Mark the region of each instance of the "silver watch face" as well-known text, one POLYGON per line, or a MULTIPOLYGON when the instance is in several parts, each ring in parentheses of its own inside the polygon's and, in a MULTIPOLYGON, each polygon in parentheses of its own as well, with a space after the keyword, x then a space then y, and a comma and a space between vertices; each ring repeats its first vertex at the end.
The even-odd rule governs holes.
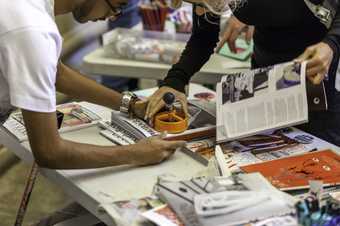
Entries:
POLYGON ((126 91, 126 92, 121 93, 123 94, 123 95, 120 108, 120 112, 127 114, 129 113, 130 103, 133 99, 137 98, 137 97, 134 93, 126 91))

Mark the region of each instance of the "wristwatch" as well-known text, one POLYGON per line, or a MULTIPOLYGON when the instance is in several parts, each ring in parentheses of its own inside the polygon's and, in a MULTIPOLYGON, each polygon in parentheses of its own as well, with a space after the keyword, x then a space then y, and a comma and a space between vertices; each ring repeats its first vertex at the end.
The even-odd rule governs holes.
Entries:
POLYGON ((125 91, 121 94, 123 94, 121 102, 120 111, 122 113, 128 115, 131 113, 132 109, 131 110, 132 103, 138 99, 137 95, 133 93, 128 91, 125 91))

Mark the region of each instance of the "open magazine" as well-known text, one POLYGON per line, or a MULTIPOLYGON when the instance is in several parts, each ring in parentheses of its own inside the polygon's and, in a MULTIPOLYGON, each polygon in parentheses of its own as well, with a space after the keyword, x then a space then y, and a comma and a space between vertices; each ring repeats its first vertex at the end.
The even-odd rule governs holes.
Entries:
MULTIPOLYGON (((62 122, 59 132, 65 132, 79 129, 88 127, 97 124, 98 122, 107 118, 107 113, 105 116, 105 108, 86 102, 74 102, 70 103, 62 104, 57 106, 57 111, 61 112, 64 116, 62 122)), ((12 113, 8 120, 2 125, 10 132, 20 141, 24 141, 28 139, 26 130, 24 124, 23 117, 21 111, 17 111, 12 113)))
POLYGON ((305 78, 306 68, 306 63, 289 62, 283 64, 237 73, 227 75, 222 77, 221 82, 217 84, 217 102, 216 106, 217 110, 217 142, 221 142, 238 139, 256 134, 262 133, 269 130, 282 128, 304 123, 308 122, 308 103, 313 101, 318 106, 327 104, 324 93, 323 84, 312 90, 318 92, 317 96, 313 97, 310 102, 307 96, 307 82, 305 78))

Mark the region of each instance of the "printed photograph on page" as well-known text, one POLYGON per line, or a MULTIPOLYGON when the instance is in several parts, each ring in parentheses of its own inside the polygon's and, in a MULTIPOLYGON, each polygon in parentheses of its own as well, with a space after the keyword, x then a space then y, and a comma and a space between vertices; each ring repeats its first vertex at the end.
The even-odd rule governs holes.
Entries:
POLYGON ((294 63, 286 65, 277 68, 278 72, 279 73, 275 73, 276 79, 276 89, 279 90, 285 89, 296 86, 301 84, 301 64, 299 63, 294 63))
POLYGON ((244 73, 238 73, 227 75, 227 76, 222 84, 222 103, 224 104, 229 103, 233 103, 241 101, 252 97, 261 95, 268 94, 269 90, 269 86, 268 82, 269 78, 269 73, 272 67, 249 71, 244 73))

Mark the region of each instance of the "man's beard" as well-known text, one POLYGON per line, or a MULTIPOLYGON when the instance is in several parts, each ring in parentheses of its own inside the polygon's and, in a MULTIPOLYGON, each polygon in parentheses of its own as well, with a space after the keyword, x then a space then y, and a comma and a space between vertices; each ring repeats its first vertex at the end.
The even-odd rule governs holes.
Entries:
POLYGON ((96 3, 96 0, 87 0, 79 6, 72 12, 74 19, 80 23, 84 23, 87 22, 86 18, 90 13, 96 3))

